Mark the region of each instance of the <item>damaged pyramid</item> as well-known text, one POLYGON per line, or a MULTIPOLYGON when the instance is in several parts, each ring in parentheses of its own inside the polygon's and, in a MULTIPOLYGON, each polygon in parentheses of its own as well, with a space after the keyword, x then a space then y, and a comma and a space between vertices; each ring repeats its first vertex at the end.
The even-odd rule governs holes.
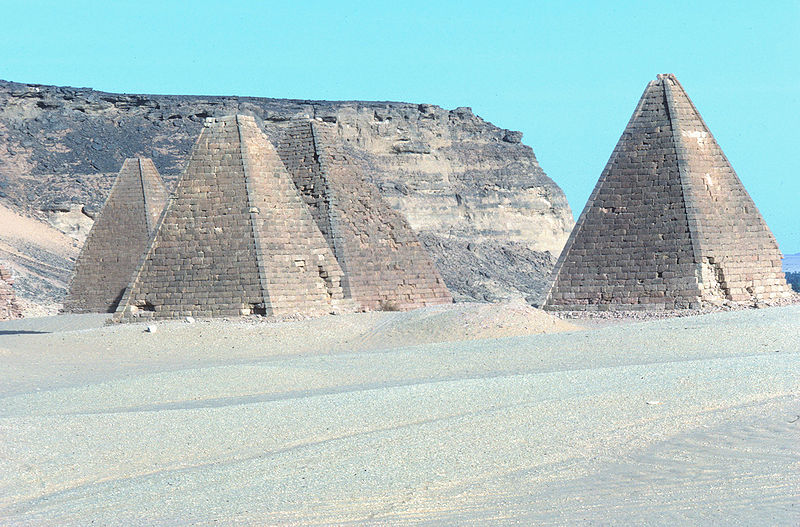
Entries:
POLYGON ((140 269, 133 277, 115 316, 118 321, 138 317, 155 318, 236 316, 250 314, 281 315, 297 313, 312 314, 328 312, 342 299, 341 270, 274 148, 257 126, 253 117, 238 115, 207 119, 174 194, 163 214, 140 269))
POLYGON ((75 313, 90 312, 115 312, 132 274, 136 271, 147 248, 149 240, 167 200, 167 191, 152 161, 147 158, 130 158, 125 160, 107 199, 88 236, 75 265, 75 270, 62 311, 75 313))
POLYGON ((776 240, 691 100, 673 74, 664 74, 649 83, 597 183, 553 271, 553 282, 544 302, 545 310, 643 310, 699 307, 703 303, 771 301, 792 295, 781 268, 782 257, 776 240))
POLYGON ((435 304, 452 303, 452 298, 433 262, 402 215, 392 209, 381 196, 377 187, 365 179, 363 168, 342 148, 331 125, 307 120, 292 123, 285 128, 277 145, 277 150, 343 271, 342 286, 346 298, 351 298, 365 309, 374 310, 383 309, 404 310, 435 304))

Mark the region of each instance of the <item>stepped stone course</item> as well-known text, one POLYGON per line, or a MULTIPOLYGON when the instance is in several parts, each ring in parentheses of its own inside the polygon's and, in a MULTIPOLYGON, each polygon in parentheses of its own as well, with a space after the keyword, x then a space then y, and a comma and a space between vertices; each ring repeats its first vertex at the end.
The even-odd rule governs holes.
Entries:
POLYGON ((666 74, 649 83, 627 127, 615 148, 554 269, 552 284, 545 301, 545 308, 553 310, 620 310, 665 309, 698 307, 703 303, 770 301, 788 297, 791 293, 781 269, 781 254, 775 239, 700 115, 674 75, 666 74))
POLYGON ((147 158, 130 158, 125 160, 99 216, 94 224, 75 264, 75 270, 63 308, 64 312, 114 312, 133 274, 137 270, 159 217, 167 201, 167 191, 152 161, 147 158))
POLYGON ((13 285, 14 281, 10 270, 0 263, 0 320, 5 320, 22 318, 22 309, 17 303, 16 297, 14 292, 13 285))
POLYGON ((115 316, 116 320, 128 320, 135 317, 172 318, 183 316, 235 316, 254 313, 269 315, 312 314, 331 311, 343 297, 340 283, 342 272, 274 148, 259 129, 252 117, 238 115, 208 120, 191 154, 187 168, 163 214, 141 267, 128 288, 115 316))
POLYGON ((277 149, 311 211, 312 215, 343 270, 342 286, 346 297, 351 298, 367 309, 410 309, 427 305, 453 302, 452 298, 435 266, 404 217, 385 202, 377 188, 364 177, 365 168, 349 155, 338 141, 334 126, 304 119, 283 128, 277 149))

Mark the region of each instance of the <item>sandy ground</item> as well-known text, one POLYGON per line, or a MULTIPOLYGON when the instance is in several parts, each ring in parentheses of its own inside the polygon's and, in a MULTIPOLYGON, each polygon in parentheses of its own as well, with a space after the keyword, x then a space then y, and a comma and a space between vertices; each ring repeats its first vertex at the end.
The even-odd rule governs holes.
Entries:
POLYGON ((148 334, 142 325, 103 326, 103 315, 65 316, 0 323, 0 517, 4 525, 200 525, 507 524, 798 525, 800 516, 800 305, 533 335, 524 332, 570 328, 540 313, 513 306, 471 307, 403 313, 366 313, 274 324, 245 321, 168 322, 148 334))

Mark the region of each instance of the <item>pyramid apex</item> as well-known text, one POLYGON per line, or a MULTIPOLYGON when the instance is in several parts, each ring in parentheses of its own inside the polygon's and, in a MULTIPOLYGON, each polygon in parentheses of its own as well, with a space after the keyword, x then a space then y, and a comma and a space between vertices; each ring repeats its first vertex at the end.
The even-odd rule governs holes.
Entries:
POLYGON ((677 83, 677 79, 674 73, 664 73, 662 74, 658 74, 657 76, 657 80, 669 80, 677 83))
POLYGON ((231 115, 216 117, 206 117, 203 123, 204 127, 208 128, 219 123, 234 123, 239 124, 245 122, 248 124, 255 124, 255 119, 252 115, 238 114, 233 114, 231 115))
POLYGON ((125 165, 132 164, 138 169, 142 162, 148 162, 152 159, 145 156, 134 156, 126 158, 123 162, 123 169, 125 165))

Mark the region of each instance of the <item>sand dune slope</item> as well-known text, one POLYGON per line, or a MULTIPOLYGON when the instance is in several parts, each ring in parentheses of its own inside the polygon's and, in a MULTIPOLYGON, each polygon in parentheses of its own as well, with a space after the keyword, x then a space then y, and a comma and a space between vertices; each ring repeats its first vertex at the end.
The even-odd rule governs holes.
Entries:
POLYGON ((151 335, 139 325, 97 327, 97 319, 74 318, 26 326, 0 324, 0 516, 7 525, 61 525, 288 524, 319 525, 392 524, 796 524, 800 518, 800 442, 800 305, 640 323, 585 331, 431 343, 414 343, 413 335, 424 334, 424 314, 368 313, 281 324, 255 324, 243 322, 164 323, 151 335))
POLYGON ((15 291, 22 304, 25 316, 39 316, 56 313, 60 307, 60 303, 65 293, 71 276, 73 260, 77 257, 80 247, 77 241, 64 234, 43 221, 16 213, 4 205, 0 205, 0 260, 7 262, 15 276, 15 291))

